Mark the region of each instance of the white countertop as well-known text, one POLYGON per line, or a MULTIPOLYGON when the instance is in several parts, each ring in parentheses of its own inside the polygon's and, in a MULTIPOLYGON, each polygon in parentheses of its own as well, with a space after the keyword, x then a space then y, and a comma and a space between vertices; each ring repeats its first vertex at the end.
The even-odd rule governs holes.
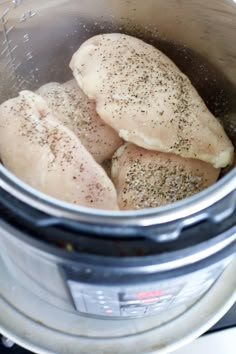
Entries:
POLYGON ((217 332, 212 334, 206 335, 196 340, 190 344, 183 348, 174 352, 173 354, 236 354, 236 326, 234 328, 217 332))

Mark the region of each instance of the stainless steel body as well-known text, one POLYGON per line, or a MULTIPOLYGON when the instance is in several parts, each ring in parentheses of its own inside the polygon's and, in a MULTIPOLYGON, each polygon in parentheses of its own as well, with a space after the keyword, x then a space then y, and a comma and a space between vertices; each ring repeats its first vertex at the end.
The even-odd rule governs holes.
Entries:
POLYGON ((170 256, 164 256, 120 259, 109 257, 94 257, 83 254, 72 254, 29 238, 26 234, 5 223, 1 223, 1 244, 0 273, 1 279, 0 306, 1 311, 0 332, 25 347, 38 353, 103 353, 166 353, 176 349, 187 343, 202 333, 216 322, 232 305, 236 299, 235 269, 235 233, 231 231, 224 235, 218 245, 218 252, 214 253, 213 259, 207 255, 202 246, 196 247, 193 252, 201 261, 188 256, 188 251, 173 252, 170 256), (118 292, 128 295, 138 294, 136 298, 121 302, 118 315, 118 301, 111 297, 118 292), (182 256, 178 267, 176 253, 182 256), (97 303, 100 313, 92 312, 97 303), (171 269, 173 261, 176 265, 171 269), (154 299, 154 304, 148 301, 154 299), (81 304, 86 307, 81 309, 81 304), (145 314, 144 310, 150 312, 145 314))
POLYGON ((175 350, 185 345, 203 333, 221 318, 233 304, 235 300, 235 262, 231 264, 226 271, 210 291, 197 303, 187 311, 161 326, 155 326, 154 319, 149 322, 153 325, 152 330, 141 332, 139 326, 136 326, 134 320, 127 323, 118 321, 114 324, 111 320, 101 321, 78 317, 73 313, 63 311, 46 303, 35 295, 10 276, 0 257, 1 272, 3 276, 2 291, 0 298, 0 306, 1 314, 0 331, 20 345, 34 352, 41 354, 68 354, 89 353, 120 354, 161 353, 165 354, 175 350), (113 334, 112 338, 107 336, 109 327, 120 331, 123 326, 133 329, 133 334, 126 336, 121 336, 113 334), (90 325, 104 334, 99 337, 91 337, 90 325), (79 333, 82 327, 84 333, 79 333), (224 284, 230 284, 225 288, 224 284))
MULTIPOLYGON (((222 316, 235 300, 236 294, 234 275, 235 270, 236 236, 235 224, 236 210, 236 170, 233 166, 229 171, 224 171, 220 180, 212 187, 188 199, 169 206, 146 210, 125 212, 107 212, 83 208, 58 201, 34 190, 17 179, 0 164, 0 242, 0 266, 4 280, 0 286, 0 309, 5 309, 11 321, 4 321, 0 317, 0 332, 31 348, 40 353, 74 353, 74 345, 79 345, 81 354, 97 353, 96 349, 99 344, 99 353, 121 353, 150 353, 155 351, 166 352, 172 350, 199 335, 222 316), (20 331, 23 324, 27 327, 31 324, 35 331, 31 338, 27 331, 20 331), (212 305, 207 309, 207 301, 212 301, 212 305), (68 244, 73 246, 69 251, 65 249, 68 244), (183 329, 178 327, 183 320, 183 329), (194 319, 190 327, 189 318, 194 319)), ((73 0, 67 1, 5 0, 0 2, 0 17, 1 23, 0 42, 2 46, 0 53, 0 101, 13 97, 22 89, 36 89, 41 85, 51 81, 64 82, 72 77, 68 65, 72 55, 83 41, 97 33, 120 32, 134 35, 160 48, 187 74, 211 110, 222 122, 231 139, 236 147, 236 56, 235 33, 236 5, 234 1, 200 0, 145 0, 107 0, 93 1, 73 0)))

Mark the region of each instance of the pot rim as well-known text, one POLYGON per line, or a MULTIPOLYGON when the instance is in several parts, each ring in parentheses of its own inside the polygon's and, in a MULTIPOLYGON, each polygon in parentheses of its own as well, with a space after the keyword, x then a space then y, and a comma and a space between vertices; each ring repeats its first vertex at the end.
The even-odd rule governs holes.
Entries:
POLYGON ((94 224, 100 223, 109 225, 122 224, 122 226, 148 226, 168 223, 192 216, 197 213, 207 211, 205 210, 215 204, 233 192, 236 188, 236 168, 234 168, 213 185, 191 197, 185 199, 162 207, 130 211, 111 211, 94 209, 75 205, 65 202, 56 199, 36 190, 25 183, 15 176, 2 165, 0 163, 0 187, 8 193, 22 202, 30 206, 51 216, 70 219, 72 220, 94 224))

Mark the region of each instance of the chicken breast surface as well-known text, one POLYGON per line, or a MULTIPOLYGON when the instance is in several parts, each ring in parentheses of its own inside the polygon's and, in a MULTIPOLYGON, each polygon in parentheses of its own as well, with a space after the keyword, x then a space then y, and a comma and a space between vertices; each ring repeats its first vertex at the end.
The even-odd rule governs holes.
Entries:
POLYGON ((82 143, 95 159, 98 163, 102 163, 105 160, 111 158, 116 149, 122 144, 122 140, 119 136, 117 132, 104 122, 97 114, 95 102, 88 98, 79 87, 74 79, 63 84, 55 83, 49 83, 40 87, 37 93, 41 95, 46 101, 55 116, 66 126, 70 129, 78 136, 82 143))
POLYGON ((191 159, 183 158, 177 155, 147 150, 130 143, 127 143, 120 147, 114 155, 112 162, 112 178, 117 190, 118 196, 118 202, 120 209, 127 210, 156 207, 172 203, 191 196, 213 184, 218 178, 220 170, 215 168, 210 164, 196 159, 191 159))
POLYGON ((71 61, 70 66, 79 85, 88 97, 95 100, 97 112, 104 121, 115 129, 123 139, 145 148, 153 150, 178 154, 183 157, 194 158, 211 163, 217 168, 226 166, 232 162, 233 154, 233 147, 219 122, 209 111, 190 81, 176 66, 173 62, 160 51, 155 48, 136 38, 122 34, 115 33, 95 36, 84 43, 74 55, 71 61))
POLYGON ((118 209, 116 192, 113 184, 104 171, 96 162, 77 137, 67 128, 53 116, 44 99, 30 91, 22 91, 18 97, 7 101, 0 106, 0 156, 4 165, 18 177, 36 189, 49 195, 64 201, 88 207, 114 210, 118 209))

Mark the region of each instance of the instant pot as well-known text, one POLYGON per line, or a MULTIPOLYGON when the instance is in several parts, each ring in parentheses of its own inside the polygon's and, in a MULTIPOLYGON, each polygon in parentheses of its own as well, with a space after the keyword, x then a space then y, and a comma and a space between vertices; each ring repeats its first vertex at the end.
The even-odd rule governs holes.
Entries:
MULTIPOLYGON (((203 333, 221 318, 236 301, 236 169, 232 167, 223 171, 220 180, 208 189, 190 198, 164 207, 135 211, 107 212, 75 206, 56 200, 38 192, 22 182, 0 165, 0 333, 36 353, 85 354, 126 354, 167 353, 179 348, 203 333)), ((96 34, 112 32, 131 34, 152 44, 168 55, 189 77, 210 109, 222 122, 228 135, 236 147, 236 54, 235 35, 236 3, 232 0, 145 0, 46 0, 2 0, 0 4, 0 77, 1 81, 0 96, 1 102, 16 95, 22 89, 36 90, 40 85, 53 81, 63 82, 73 77, 68 65, 73 54, 85 40, 96 34)))

